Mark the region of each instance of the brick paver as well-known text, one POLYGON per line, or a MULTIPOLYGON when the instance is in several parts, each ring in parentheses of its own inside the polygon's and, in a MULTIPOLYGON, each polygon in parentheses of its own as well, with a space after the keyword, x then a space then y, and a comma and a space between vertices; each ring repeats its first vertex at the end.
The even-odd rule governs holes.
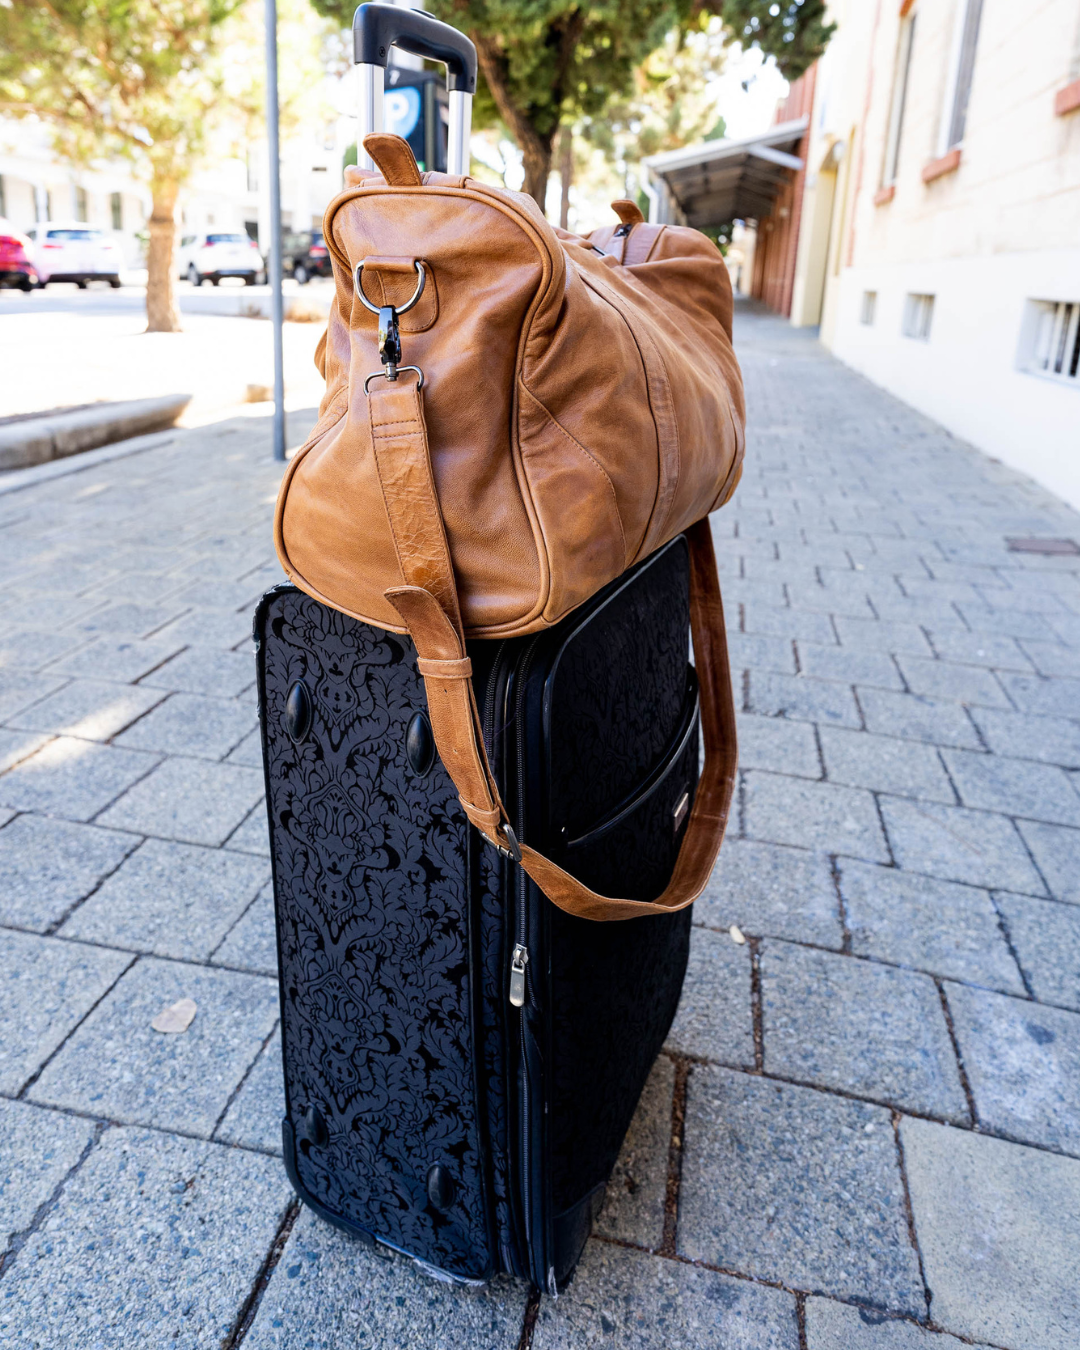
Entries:
POLYGON ((252 604, 276 575, 269 524, 278 471, 267 456, 265 426, 244 419, 178 435, 173 444, 0 498, 0 1010, 0 1341, 20 1345, 322 1347, 628 1347, 943 1350, 975 1342, 1008 1350, 1062 1350, 1080 1343, 1076 1270, 1080 1179, 1080 576, 1077 559, 1009 553, 1007 536, 1080 536, 1076 513, 869 385, 778 320, 744 311, 737 322, 751 421, 746 474, 733 504, 715 519, 739 709, 742 785, 729 843, 696 916, 692 966, 677 1024, 650 1083, 577 1279, 557 1302, 533 1300, 512 1280, 478 1291, 439 1286, 410 1264, 358 1246, 292 1204, 280 1165, 274 949, 248 630, 252 604), (160 1037, 149 1019, 182 996, 199 1004, 188 1033, 160 1037))

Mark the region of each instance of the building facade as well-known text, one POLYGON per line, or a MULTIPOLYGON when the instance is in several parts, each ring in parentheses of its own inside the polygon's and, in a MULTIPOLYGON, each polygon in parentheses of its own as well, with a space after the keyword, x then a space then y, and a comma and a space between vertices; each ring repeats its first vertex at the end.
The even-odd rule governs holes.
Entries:
POLYGON ((0 217, 9 220, 16 228, 24 231, 41 220, 84 221, 113 233, 122 242, 127 266, 139 266, 141 247, 138 236, 144 229, 150 213, 150 196, 145 186, 133 178, 128 165, 121 163, 99 165, 91 169, 72 166, 59 161, 53 151, 49 128, 32 120, 0 119, 0 217))
MULTIPOLYGON (((964 438, 1080 506, 1080 7, 1075 0, 1033 0, 1021 7, 1004 0, 832 0, 837 32, 818 65, 804 158, 799 230, 789 312, 794 325, 820 325, 821 340, 840 358, 964 438)), ((756 284, 755 293, 782 313, 784 297, 756 284)), ((782 224, 776 211, 758 224, 759 239, 782 224)))
MULTIPOLYGON (((752 264, 745 289, 780 314, 789 315, 791 311, 802 217, 806 171, 804 167, 793 171, 780 188, 770 213, 757 230, 752 264)), ((779 106, 774 124, 785 124, 797 119, 807 118, 813 110, 817 71, 817 65, 792 84, 787 97, 779 106)), ((809 125, 795 150, 795 155, 805 163, 809 143, 809 125)))
MULTIPOLYGON (((128 268, 142 268, 147 225, 152 205, 149 189, 124 160, 79 167, 56 157, 47 126, 30 119, 0 119, 0 216, 22 231, 42 221, 83 221, 112 233, 121 242, 128 268)), ((245 231, 269 252, 269 200, 268 153, 265 141, 251 145, 247 159, 222 158, 193 175, 180 192, 177 213, 177 240, 206 230, 245 231)), ((333 116, 323 128, 303 128, 283 142, 281 162, 282 218, 285 229, 300 230, 319 227, 327 204, 340 189, 344 151, 355 139, 355 120, 333 116)))

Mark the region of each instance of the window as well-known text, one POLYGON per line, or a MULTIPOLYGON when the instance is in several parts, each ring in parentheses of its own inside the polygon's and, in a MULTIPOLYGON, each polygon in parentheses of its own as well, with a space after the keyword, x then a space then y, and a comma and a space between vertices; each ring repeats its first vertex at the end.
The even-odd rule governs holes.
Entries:
POLYGON ((110 197, 111 220, 112 228, 117 231, 123 230, 123 209, 121 192, 113 192, 110 197))
POLYGON ((909 293, 906 298, 902 329, 903 335, 917 340, 928 341, 933 313, 935 296, 928 294, 909 293))
POLYGON ((78 221, 85 222, 88 220, 88 200, 86 190, 82 187, 75 187, 75 216, 78 221))
POLYGON ((96 241, 102 238, 101 232, 94 229, 57 228, 48 230, 46 237, 50 240, 56 240, 64 242, 77 242, 96 241))
POLYGON ((1022 354, 1021 367, 1070 383, 1074 387, 1080 387, 1080 302, 1029 301, 1026 350, 1022 354))
POLYGON ((863 291, 860 316, 860 322, 864 325, 870 326, 874 325, 877 295, 877 291, 863 291))
POLYGON ((889 123, 882 186, 887 187, 895 182, 897 175, 903 122, 912 54, 916 16, 912 15, 903 21, 900 30, 889 123))
POLYGON ((967 112, 972 83, 976 50, 983 0, 966 0, 953 71, 952 87, 947 105, 946 141, 941 148, 943 154, 959 146, 964 138, 967 112))

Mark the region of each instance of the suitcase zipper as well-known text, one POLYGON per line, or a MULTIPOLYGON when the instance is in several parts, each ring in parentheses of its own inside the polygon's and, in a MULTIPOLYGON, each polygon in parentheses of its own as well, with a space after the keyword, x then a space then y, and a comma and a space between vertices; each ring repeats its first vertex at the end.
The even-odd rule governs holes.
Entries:
POLYGON ((513 948, 510 972, 509 1001, 515 1007, 520 1008, 524 1006, 526 994, 526 967, 529 957, 528 948, 519 943, 513 948))
MULTIPOLYGON (((515 941, 512 948, 508 1001, 517 1012, 519 1057, 518 1088, 519 1123, 518 1132, 520 1185, 518 1199, 526 1250, 525 1273, 529 1272, 532 1243, 532 1207, 531 1203, 529 1122, 531 1107, 530 1077, 533 1071, 530 1066, 529 1034, 526 1024, 525 1004, 528 1000, 527 969, 529 954, 524 942, 517 940, 526 936, 526 902, 524 876, 518 868, 516 877, 508 868, 506 874, 516 886, 515 921, 515 941)), ((523 698, 520 682, 529 667, 535 639, 517 665, 516 677, 519 683, 510 698, 514 709, 509 718, 505 716, 506 695, 500 697, 500 687, 508 667, 515 664, 511 643, 502 643, 488 678, 482 731, 489 754, 495 757, 497 735, 506 736, 513 731, 519 763, 517 819, 521 821, 523 777, 520 760, 523 749, 520 727, 523 698), (504 709, 502 718, 497 714, 500 706, 504 709)))
MULTIPOLYGON (((515 806, 519 833, 523 838, 525 834, 524 803, 524 759, 525 743, 523 716, 527 679, 535 652, 542 635, 536 635, 521 658, 514 691, 514 725, 516 748, 517 795, 515 806)), ((523 1007, 525 1000, 524 962, 528 961, 528 952, 523 940, 527 932, 526 893, 527 889, 523 872, 519 871, 517 878, 518 901, 517 912, 517 940, 512 957, 510 1002, 517 1007, 523 1007), (524 953, 524 960, 516 977, 513 962, 518 959, 519 953, 524 953), (520 1002, 514 997, 520 987, 520 1002)))
MULTIPOLYGON (((530 1136, 531 1124, 531 1079, 536 1070, 530 1061, 534 1058, 530 1045, 532 1034, 528 1026, 525 1005, 528 999, 527 976, 528 950, 523 940, 527 934, 527 882, 524 872, 517 868, 517 941, 512 953, 509 1000, 518 1010, 521 1060, 521 1113, 519 1139, 521 1152, 522 1201, 527 1253, 535 1261, 536 1255, 534 1243, 530 1136)), ((523 654, 517 673, 514 695, 514 727, 516 747, 517 795, 515 810, 521 835, 525 834, 525 780, 524 766, 525 736, 523 716, 527 679, 535 652, 542 635, 537 635, 523 654)))

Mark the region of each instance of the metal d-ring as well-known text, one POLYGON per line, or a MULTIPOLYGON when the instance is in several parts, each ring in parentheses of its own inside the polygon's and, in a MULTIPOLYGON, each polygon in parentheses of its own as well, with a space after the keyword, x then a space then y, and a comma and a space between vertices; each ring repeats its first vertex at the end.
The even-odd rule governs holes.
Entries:
MULTIPOLYGON (((422 262, 414 259, 414 267, 418 275, 418 281, 415 291, 405 305, 393 307, 397 316, 403 315, 411 310, 419 300, 424 290, 426 283, 426 270, 422 262)), ((365 262, 359 262, 354 269, 354 283, 356 294, 367 309, 378 315, 381 307, 374 304, 368 299, 362 288, 362 274, 365 262)))

